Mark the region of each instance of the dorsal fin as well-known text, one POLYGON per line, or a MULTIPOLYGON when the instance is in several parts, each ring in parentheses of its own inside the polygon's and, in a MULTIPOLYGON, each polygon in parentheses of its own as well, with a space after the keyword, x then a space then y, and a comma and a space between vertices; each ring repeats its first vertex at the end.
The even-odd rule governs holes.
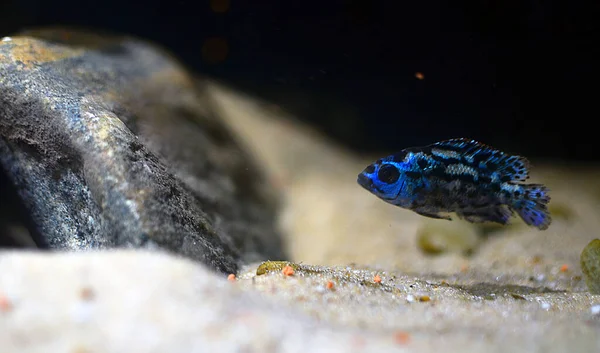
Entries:
POLYGON ((529 162, 525 157, 507 154, 488 145, 472 140, 464 138, 457 138, 438 142, 431 145, 434 148, 449 150, 461 155, 462 161, 476 168, 483 169, 492 174, 496 174, 501 181, 525 181, 528 177, 529 162))

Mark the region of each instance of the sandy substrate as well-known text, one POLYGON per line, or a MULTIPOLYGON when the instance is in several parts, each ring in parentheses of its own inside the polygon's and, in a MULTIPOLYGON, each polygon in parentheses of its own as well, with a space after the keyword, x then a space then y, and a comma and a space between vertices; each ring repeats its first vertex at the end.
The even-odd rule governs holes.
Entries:
POLYGON ((508 227, 478 226, 459 221, 431 220, 381 202, 356 184, 356 176, 375 156, 355 156, 299 124, 280 109, 212 84, 210 89, 216 108, 259 160, 285 200, 280 222, 290 256, 289 262, 248 265, 230 281, 194 263, 166 255, 135 252, 61 254, 6 252, 0 254, 0 352, 409 352, 600 352, 600 295, 589 294, 579 264, 580 251, 593 239, 599 237, 600 170, 582 166, 576 168, 533 160, 532 182, 545 182, 552 190, 551 210, 555 220, 547 232, 529 228, 518 222, 508 227), (423 251, 438 251, 434 256, 423 251))

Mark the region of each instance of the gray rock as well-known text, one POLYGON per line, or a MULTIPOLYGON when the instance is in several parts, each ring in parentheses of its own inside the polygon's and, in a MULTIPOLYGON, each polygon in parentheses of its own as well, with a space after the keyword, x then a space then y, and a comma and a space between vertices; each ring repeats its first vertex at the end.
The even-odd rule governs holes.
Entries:
POLYGON ((131 38, 94 35, 90 33, 42 29, 0 41, 0 165, 14 188, 30 219, 29 231, 39 247, 72 251, 121 247, 167 250, 202 262, 219 271, 234 272, 241 261, 283 257, 281 241, 274 224, 277 202, 259 168, 212 111, 208 100, 204 98, 202 86, 169 55, 148 44, 131 38))

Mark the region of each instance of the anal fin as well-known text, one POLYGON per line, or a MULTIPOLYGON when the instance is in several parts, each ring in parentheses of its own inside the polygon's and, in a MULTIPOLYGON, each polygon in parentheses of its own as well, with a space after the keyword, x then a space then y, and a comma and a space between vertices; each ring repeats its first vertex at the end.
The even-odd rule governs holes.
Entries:
POLYGON ((417 209, 413 210, 413 211, 422 216, 423 216, 436 219, 452 220, 452 219, 448 214, 441 212, 436 212, 428 211, 417 209))

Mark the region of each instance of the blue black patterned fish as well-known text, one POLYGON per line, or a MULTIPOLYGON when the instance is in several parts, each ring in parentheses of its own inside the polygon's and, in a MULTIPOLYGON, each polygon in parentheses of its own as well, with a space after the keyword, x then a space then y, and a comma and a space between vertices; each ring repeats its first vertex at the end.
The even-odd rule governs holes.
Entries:
POLYGON ((515 212, 529 225, 544 230, 551 224, 551 217, 546 206, 550 200, 549 189, 541 184, 523 184, 529 177, 529 163, 526 158, 505 153, 487 145, 472 140, 460 138, 443 141, 422 147, 407 148, 398 153, 378 160, 364 169, 358 176, 358 183, 363 187, 386 202, 410 210, 427 217, 451 220, 449 213, 456 213, 458 217, 473 223, 486 221, 507 224, 515 212))

